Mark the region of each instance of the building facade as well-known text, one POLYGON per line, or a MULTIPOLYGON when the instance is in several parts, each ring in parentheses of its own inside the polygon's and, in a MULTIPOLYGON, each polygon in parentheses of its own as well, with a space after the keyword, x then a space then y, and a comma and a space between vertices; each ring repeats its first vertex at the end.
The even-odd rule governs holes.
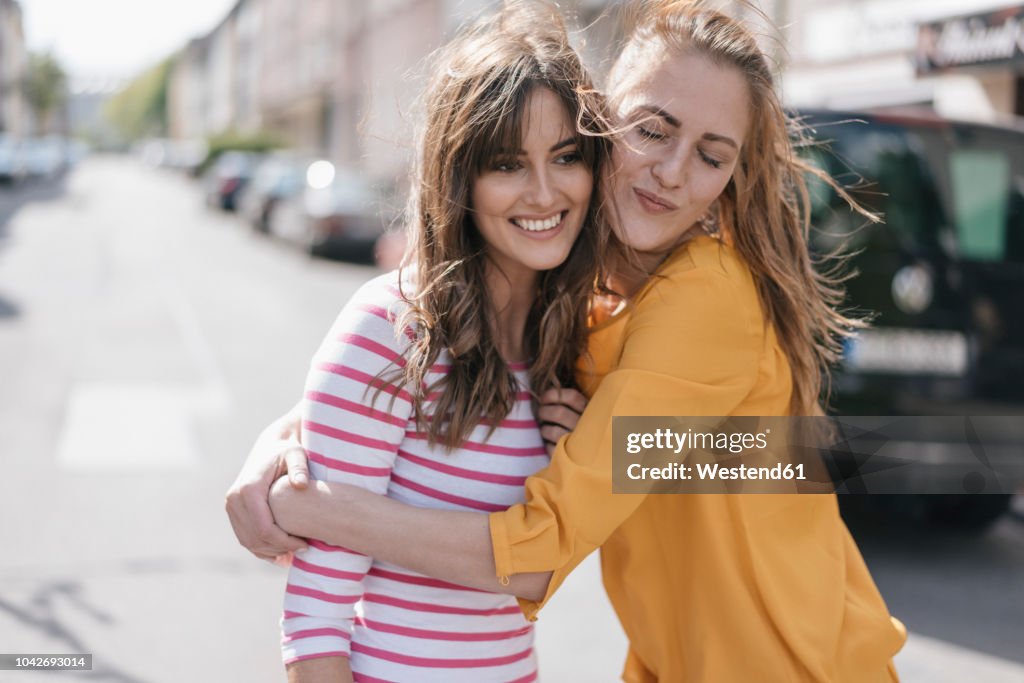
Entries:
MULTIPOLYGON (((417 100, 425 84, 424 59, 451 37, 459 25, 498 6, 499 0, 240 0, 206 36, 192 40, 179 56, 171 78, 169 105, 170 136, 181 139, 207 138, 226 131, 271 133, 299 152, 358 169, 401 190, 411 159, 417 100)), ((616 0, 565 0, 561 5, 570 18, 575 41, 595 73, 601 75, 613 57, 621 29, 616 0)), ((782 10, 786 0, 763 0, 758 4, 769 17, 782 10)), ((738 2, 724 4, 756 21, 756 14, 738 2)))
POLYGON ((16 0, 0 0, 0 132, 20 137, 30 134, 31 114, 23 94, 22 85, 28 58, 23 28, 21 7, 16 0))

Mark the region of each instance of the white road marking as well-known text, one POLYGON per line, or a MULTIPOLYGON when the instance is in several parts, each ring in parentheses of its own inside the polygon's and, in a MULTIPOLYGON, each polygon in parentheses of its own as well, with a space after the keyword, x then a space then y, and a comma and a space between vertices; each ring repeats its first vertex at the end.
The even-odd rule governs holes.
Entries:
POLYGON ((160 290, 171 316, 179 331, 183 342, 200 369, 204 384, 193 398, 193 408, 207 417, 223 416, 231 409, 232 401, 229 388, 212 347, 203 332, 192 304, 184 294, 179 286, 165 276, 159 279, 160 290))
POLYGON ((1021 683, 1024 679, 1024 664, 1012 661, 911 632, 905 645, 895 659, 897 670, 903 683, 959 683, 970 680, 988 683, 1021 683))

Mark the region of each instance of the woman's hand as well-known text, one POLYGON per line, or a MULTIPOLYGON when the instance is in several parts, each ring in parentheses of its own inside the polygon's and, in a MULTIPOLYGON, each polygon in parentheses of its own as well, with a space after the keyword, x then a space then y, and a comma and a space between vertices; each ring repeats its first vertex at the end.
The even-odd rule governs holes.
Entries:
POLYGON ((436 578, 481 590, 509 594, 538 601, 546 594, 551 572, 519 573, 500 581, 496 575, 487 515, 481 512, 431 509, 414 507, 353 485, 336 482, 312 481, 306 489, 298 490, 282 477, 273 484, 269 500, 273 515, 282 529, 290 533, 311 538, 366 555, 436 578))
POLYGON ((582 393, 574 389, 550 389, 540 396, 538 412, 538 420, 541 426, 541 434, 549 455, 553 454, 555 448, 560 438, 569 433, 576 427, 581 415, 587 404, 588 400, 582 393))
POLYGON ((305 540, 288 535, 277 526, 268 503, 268 498, 272 484, 287 470, 291 486, 304 490, 309 480, 306 456, 298 439, 300 419, 297 406, 270 425, 260 434, 238 476, 226 494, 225 508, 238 542, 259 558, 271 561, 306 547, 305 540))
MULTIPOLYGON (((331 498, 331 484, 321 481, 313 481, 310 486, 296 487, 288 475, 282 475, 273 483, 266 500, 277 528, 282 532, 296 538, 312 535, 317 531, 316 522, 327 498, 331 498)), ((338 501, 334 509, 336 513, 341 513, 344 502, 338 501)))

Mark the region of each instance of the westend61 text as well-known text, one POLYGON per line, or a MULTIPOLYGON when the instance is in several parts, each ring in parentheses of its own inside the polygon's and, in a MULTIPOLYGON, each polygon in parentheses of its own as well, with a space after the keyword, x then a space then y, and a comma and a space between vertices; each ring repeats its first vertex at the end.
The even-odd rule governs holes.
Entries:
POLYGON ((706 481, 745 480, 778 480, 783 481, 806 480, 803 464, 777 464, 771 467, 750 467, 742 464, 734 467, 723 467, 716 463, 697 463, 691 466, 680 463, 674 463, 658 468, 645 467, 638 463, 628 466, 627 475, 632 480, 679 480, 684 481, 696 479, 706 481))

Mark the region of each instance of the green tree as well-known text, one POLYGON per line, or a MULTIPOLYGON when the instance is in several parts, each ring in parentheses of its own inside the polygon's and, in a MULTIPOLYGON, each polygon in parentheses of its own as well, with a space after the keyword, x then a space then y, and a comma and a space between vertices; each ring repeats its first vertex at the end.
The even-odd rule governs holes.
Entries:
POLYGON ((135 78, 107 102, 104 111, 105 116, 125 139, 134 140, 144 137, 167 135, 167 93, 174 62, 173 58, 168 58, 135 78))
POLYGON ((51 53, 31 53, 29 57, 23 84, 23 88, 26 99, 34 113, 38 128, 43 133, 49 133, 53 115, 63 107, 67 94, 67 76, 57 59, 51 53))

